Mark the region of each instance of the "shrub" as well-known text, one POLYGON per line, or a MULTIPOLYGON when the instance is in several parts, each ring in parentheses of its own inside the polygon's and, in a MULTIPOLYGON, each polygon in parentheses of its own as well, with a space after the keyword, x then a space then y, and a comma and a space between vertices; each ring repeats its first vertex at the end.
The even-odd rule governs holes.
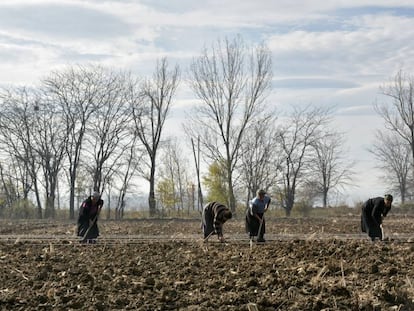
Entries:
POLYGON ((14 219, 32 219, 37 218, 37 212, 35 207, 33 203, 30 201, 26 199, 27 200, 19 200, 14 203, 10 208, 7 208, 3 209, 3 215, 1 215, 5 218, 14 219))

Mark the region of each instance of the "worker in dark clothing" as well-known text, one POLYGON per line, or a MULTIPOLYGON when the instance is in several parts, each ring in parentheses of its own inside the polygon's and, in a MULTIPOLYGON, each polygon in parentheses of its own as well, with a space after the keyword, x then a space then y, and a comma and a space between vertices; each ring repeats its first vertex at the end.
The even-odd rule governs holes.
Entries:
POLYGON ((99 229, 97 223, 98 216, 101 210, 104 203, 101 197, 99 192, 94 192, 94 194, 90 196, 81 204, 79 212, 78 225, 78 236, 84 238, 80 241, 83 243, 96 243, 96 239, 99 235, 99 229))
POLYGON ((265 223, 264 214, 267 210, 271 201, 270 197, 266 195, 266 191, 262 189, 257 191, 257 195, 250 203, 246 213, 246 231, 249 235, 250 239, 253 239, 254 236, 258 236, 257 242, 265 242, 264 236, 265 230, 265 223))
POLYGON ((220 242, 224 242, 223 231, 223 224, 228 220, 232 218, 232 212, 224 205, 220 203, 216 202, 210 202, 203 208, 202 217, 202 225, 204 237, 205 241, 213 234, 217 234, 218 238, 220 242))
POLYGON ((393 199, 392 195, 387 194, 383 197, 378 197, 369 199, 364 203, 362 207, 361 218, 361 227, 362 231, 368 234, 372 241, 376 239, 383 240, 382 227, 382 219, 387 215, 390 210, 393 199))

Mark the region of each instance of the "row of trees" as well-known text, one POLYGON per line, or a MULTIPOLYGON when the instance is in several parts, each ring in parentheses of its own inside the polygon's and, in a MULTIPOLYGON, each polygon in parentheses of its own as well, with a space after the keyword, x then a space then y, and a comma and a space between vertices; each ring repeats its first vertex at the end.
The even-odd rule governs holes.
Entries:
POLYGON ((240 37, 233 41, 219 42, 210 49, 205 49, 199 58, 192 63, 190 70, 191 74, 190 85, 201 103, 194 108, 185 126, 186 132, 194 139, 199 139, 204 158, 213 163, 212 170, 220 172, 215 184, 213 177, 205 180, 210 187, 210 192, 215 193, 211 186, 216 184, 216 195, 209 200, 220 198, 234 211, 236 207, 235 190, 247 201, 253 197, 257 189, 261 187, 271 190, 279 199, 288 216, 293 208, 298 187, 302 185, 313 185, 312 192, 322 196, 324 206, 328 205, 328 191, 346 183, 351 175, 350 165, 343 162, 343 136, 328 129, 330 111, 309 106, 301 109, 296 109, 279 127, 275 111, 270 111, 265 104, 265 100, 271 88, 272 74, 271 52, 262 44, 247 52, 240 37))
POLYGON ((146 178, 150 183, 149 207, 153 213, 155 207, 154 203, 155 173, 155 158, 161 138, 161 131, 169 111, 179 80, 178 66, 170 70, 166 58, 158 62, 153 78, 140 80, 124 72, 117 72, 97 66, 73 67, 51 74, 36 88, 21 87, 3 90, 0 95, 0 154, 1 158, 0 167, 2 201, 1 208, 10 207, 17 201, 27 201, 30 193, 34 195, 36 203, 37 217, 54 217, 59 181, 66 180, 69 191, 69 218, 74 219, 75 194, 82 188, 85 192, 95 190, 102 193, 116 185, 119 192, 116 208, 117 215, 123 214, 124 199, 133 177, 138 174, 146 178))
POLYGON ((121 218, 127 194, 133 191, 135 177, 143 177, 149 182, 148 205, 151 216, 155 215, 159 207, 185 209, 194 208, 195 201, 204 202, 199 180, 203 179, 208 195, 207 199, 224 201, 234 212, 241 197, 246 202, 253 197, 258 188, 268 189, 289 215, 298 197, 311 201, 319 197, 324 207, 329 205, 329 195, 351 180, 353 163, 346 159, 343 135, 330 128, 330 109, 310 106, 292 108, 290 113, 282 117, 266 105, 266 98, 271 90, 272 66, 270 51, 263 44, 250 48, 238 37, 232 40, 219 40, 193 60, 189 70, 188 83, 198 100, 188 115, 184 127, 187 142, 191 142, 196 168, 198 187, 194 183, 193 162, 183 156, 183 145, 162 134, 180 82, 180 69, 176 66, 170 67, 166 58, 158 62, 152 78, 140 79, 126 72, 110 70, 97 66, 73 66, 61 71, 53 72, 35 88, 24 87, 4 89, 0 94, 0 207, 4 209, 33 195, 38 217, 54 217, 56 198, 59 194, 59 187, 69 191, 69 218, 74 219, 75 199, 80 188, 109 193, 117 192, 115 206, 116 216, 121 218), (202 164, 208 166, 208 172, 200 179, 202 164))

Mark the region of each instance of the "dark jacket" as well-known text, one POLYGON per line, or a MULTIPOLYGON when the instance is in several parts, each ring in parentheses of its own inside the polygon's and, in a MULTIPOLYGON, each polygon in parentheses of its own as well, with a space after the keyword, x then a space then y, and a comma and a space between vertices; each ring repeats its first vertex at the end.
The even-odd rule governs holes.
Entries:
POLYGON ((364 203, 362 207, 361 220, 361 228, 362 232, 366 232, 371 239, 375 241, 375 238, 383 239, 383 235, 381 225, 383 216, 385 217, 388 213, 390 209, 385 206, 384 197, 377 197, 369 199, 364 203))
POLYGON ((382 223, 382 217, 387 215, 390 209, 385 206, 384 198, 382 197, 377 197, 375 198, 371 198, 367 200, 364 204, 362 208, 365 215, 367 217, 371 218, 377 225, 381 225, 382 223))
POLYGON ((99 230, 97 224, 97 216, 102 207, 105 202, 100 198, 94 206, 91 196, 84 200, 81 205, 79 210, 78 227, 78 236, 82 236, 86 239, 96 239, 99 235, 99 230), (84 235, 87 233, 87 236, 84 235), (90 222, 93 221, 93 223, 90 222))
POLYGON ((229 210, 226 206, 220 203, 216 202, 211 202, 206 205, 204 209, 205 209, 204 217, 206 218, 204 221, 209 228, 207 228, 208 233, 212 232, 209 230, 213 229, 216 234, 220 237, 223 236, 222 229, 223 225, 226 221, 223 216, 224 212, 229 210), (213 228, 209 227, 212 225, 213 228))

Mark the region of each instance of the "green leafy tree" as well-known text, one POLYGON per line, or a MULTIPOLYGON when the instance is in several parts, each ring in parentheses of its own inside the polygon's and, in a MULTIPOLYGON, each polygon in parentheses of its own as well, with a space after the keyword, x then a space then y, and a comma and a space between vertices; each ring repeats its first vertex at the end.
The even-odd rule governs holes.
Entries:
POLYGON ((159 196, 159 201, 165 209, 174 209, 175 205, 179 202, 179 198, 176 196, 174 188, 174 184, 171 179, 162 179, 157 185, 157 192, 159 196))
POLYGON ((227 184, 226 169, 224 165, 217 161, 212 164, 209 167, 207 176, 203 176, 203 183, 208 193, 207 198, 208 202, 216 201, 225 204, 229 205, 229 193, 227 184))

